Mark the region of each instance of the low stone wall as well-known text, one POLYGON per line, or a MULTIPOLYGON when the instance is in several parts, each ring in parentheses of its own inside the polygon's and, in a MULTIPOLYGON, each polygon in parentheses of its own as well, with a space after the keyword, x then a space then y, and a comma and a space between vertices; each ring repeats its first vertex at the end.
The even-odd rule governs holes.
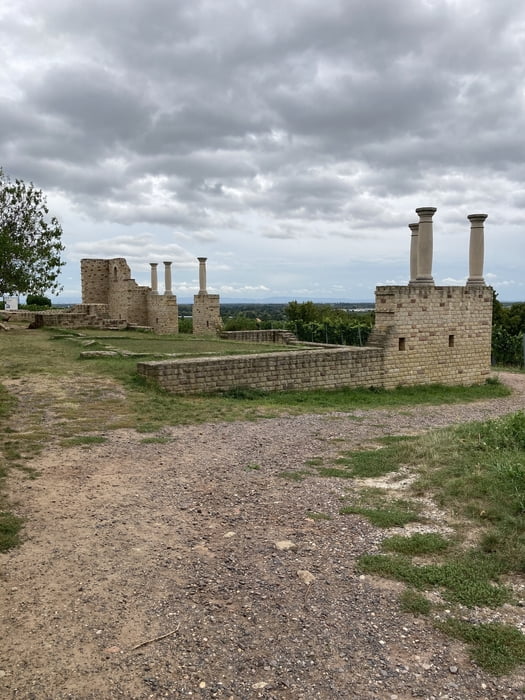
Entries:
POLYGON ((296 336, 289 331, 282 329, 268 329, 264 330, 229 331, 221 331, 220 338, 228 340, 256 343, 266 343, 287 345, 297 342, 296 336))
POLYGON ((116 320, 101 316, 93 315, 83 312, 80 308, 83 305, 79 305, 79 309, 68 311, 53 310, 40 312, 29 311, 25 310, 12 312, 4 312, 5 315, 14 320, 26 322, 35 328, 50 327, 56 327, 73 329, 82 328, 112 329, 117 328, 122 330, 127 328, 128 324, 125 320, 116 320))
POLYGON ((378 386, 382 375, 383 351, 379 348, 341 347, 335 345, 333 349, 312 350, 205 358, 191 358, 169 361, 145 362, 138 363, 137 370, 139 374, 157 382, 161 387, 172 393, 180 394, 210 393, 240 387, 267 390, 298 390, 324 388, 329 389, 345 386, 352 387, 378 386))

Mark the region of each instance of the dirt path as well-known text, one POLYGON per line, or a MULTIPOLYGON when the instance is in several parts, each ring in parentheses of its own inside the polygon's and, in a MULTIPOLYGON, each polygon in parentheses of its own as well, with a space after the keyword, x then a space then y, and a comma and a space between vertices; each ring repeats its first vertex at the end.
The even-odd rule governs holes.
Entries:
MULTIPOLYGON (((34 461, 41 475, 37 480, 12 479, 17 512, 27 517, 26 540, 21 548, 0 556, 0 698, 54 699, 232 698, 406 700, 410 698, 498 700, 524 698, 525 670, 505 678, 493 678, 471 664, 463 646, 433 630, 431 621, 401 612, 397 600, 401 585, 361 575, 355 569, 356 557, 375 548, 385 534, 356 516, 339 516, 340 497, 350 485, 342 480, 309 477, 299 482, 283 480, 279 473, 303 468, 307 459, 334 454, 386 434, 403 433, 494 416, 525 408, 525 375, 507 375, 515 390, 513 397, 463 406, 419 407, 398 412, 383 410, 172 428, 164 432, 169 443, 144 444, 144 435, 122 430, 107 432, 105 444, 49 450, 34 461), (306 515, 309 510, 329 514, 332 519, 314 521, 306 515)), ((12 383, 11 389, 30 402, 31 386, 12 383)))

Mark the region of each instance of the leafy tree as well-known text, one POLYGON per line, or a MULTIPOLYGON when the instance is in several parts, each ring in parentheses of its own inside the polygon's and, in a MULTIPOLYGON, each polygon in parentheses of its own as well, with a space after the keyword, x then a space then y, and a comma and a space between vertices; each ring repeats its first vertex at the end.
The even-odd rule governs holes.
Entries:
POLYGON ((302 321, 306 323, 317 321, 322 317, 322 312, 319 306, 310 301, 300 303, 294 300, 287 305, 284 310, 289 321, 302 321))
POLYGON ((33 293, 42 294, 46 291, 57 292, 61 289, 58 280, 60 269, 64 264, 60 257, 64 247, 61 242, 62 229, 56 217, 49 217, 46 199, 41 190, 36 189, 32 183, 27 184, 20 180, 11 181, 0 167, 0 293, 7 294, 22 293, 33 293))
POLYGON ((31 295, 27 295, 26 301, 26 305, 30 306, 30 305, 42 307, 52 307, 52 302, 48 297, 41 295, 33 295, 29 294, 31 295))

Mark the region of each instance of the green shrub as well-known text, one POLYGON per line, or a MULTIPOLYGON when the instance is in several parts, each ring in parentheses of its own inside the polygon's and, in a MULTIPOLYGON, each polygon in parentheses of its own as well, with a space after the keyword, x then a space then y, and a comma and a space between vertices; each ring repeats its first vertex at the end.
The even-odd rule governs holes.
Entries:
POLYGON ((52 303, 50 299, 42 295, 28 294, 26 300, 26 306, 47 307, 51 307, 52 303))

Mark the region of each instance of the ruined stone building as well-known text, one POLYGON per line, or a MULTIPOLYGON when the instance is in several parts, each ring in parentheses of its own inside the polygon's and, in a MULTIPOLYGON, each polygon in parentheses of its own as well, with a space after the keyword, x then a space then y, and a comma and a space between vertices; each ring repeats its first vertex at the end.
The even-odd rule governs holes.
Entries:
MULTIPOLYGON (((82 294, 82 305, 90 307, 100 315, 105 315, 120 322, 125 321, 128 325, 147 327, 160 334, 178 333, 178 306, 177 299, 172 290, 171 262, 164 262, 164 293, 158 293, 158 263, 150 263, 151 271, 151 287, 138 285, 131 277, 130 269, 123 257, 113 259, 82 259, 81 264, 82 294)), ((206 287, 206 258, 199 257, 199 293, 194 296, 193 313, 193 332, 197 334, 215 334, 221 326, 219 295, 208 294, 206 287)))
MULTIPOLYGON (((411 225, 410 280, 407 286, 380 286, 376 288, 375 324, 366 347, 333 346, 307 350, 249 355, 139 363, 138 371, 173 393, 186 393, 221 390, 238 387, 272 390, 349 387, 383 387, 389 389, 397 386, 433 383, 456 385, 482 384, 490 375, 493 289, 485 284, 483 276, 484 214, 470 215, 469 276, 465 286, 435 286, 432 274, 433 242, 433 215, 437 209, 424 207, 416 210, 419 222, 411 225)), ((261 341, 268 338, 267 332, 262 332, 261 341)), ((253 331, 249 333, 250 341, 255 340, 253 331)))

